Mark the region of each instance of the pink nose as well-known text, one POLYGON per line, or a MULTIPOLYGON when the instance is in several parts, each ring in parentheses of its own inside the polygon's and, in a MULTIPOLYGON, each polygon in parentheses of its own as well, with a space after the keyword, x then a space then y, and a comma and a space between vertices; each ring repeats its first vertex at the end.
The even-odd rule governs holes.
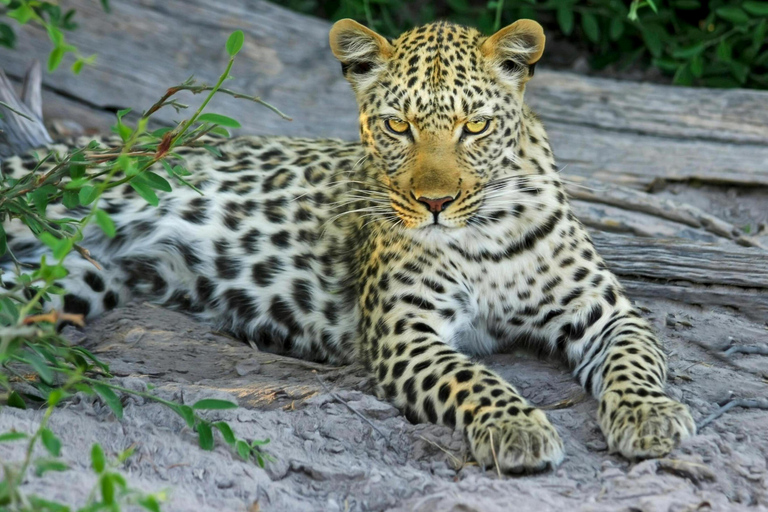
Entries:
POLYGON ((430 211, 434 213, 438 213, 444 210, 456 197, 447 196, 440 198, 429 198, 422 196, 418 198, 418 202, 424 203, 428 207, 430 211))

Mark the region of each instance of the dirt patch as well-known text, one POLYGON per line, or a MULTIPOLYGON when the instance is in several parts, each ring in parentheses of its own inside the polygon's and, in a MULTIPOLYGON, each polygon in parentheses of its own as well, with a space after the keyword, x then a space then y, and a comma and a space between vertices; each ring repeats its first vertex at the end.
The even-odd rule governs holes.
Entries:
MULTIPOLYGON (((594 399, 585 396, 561 364, 522 353, 491 355, 483 361, 510 381, 531 401, 545 408, 564 440, 568 458, 554 473, 499 479, 495 473, 472 464, 462 435, 439 425, 412 425, 394 407, 373 397, 363 370, 355 366, 335 368, 263 353, 199 324, 184 315, 145 304, 133 304, 97 320, 83 332, 68 331, 107 362, 124 386, 145 390, 150 382, 159 396, 191 403, 203 397, 230 398, 243 407, 233 411, 211 411, 210 418, 227 420, 241 438, 271 438, 266 450, 277 459, 264 470, 239 460, 221 445, 211 452, 202 451, 183 421, 165 407, 133 397, 124 398, 125 416, 120 422, 96 399, 81 394, 52 416, 51 427, 64 441, 63 455, 73 468, 65 473, 30 479, 24 490, 73 504, 83 504, 94 481, 86 456, 92 442, 99 441, 112 456, 134 443, 137 451, 123 468, 132 485, 150 491, 169 489, 168 511, 248 511, 257 502, 260 510, 293 511, 442 511, 571 510, 768 510, 768 411, 734 409, 701 430, 700 434, 664 459, 631 463, 608 453, 596 420, 594 399)), ((734 316, 733 312, 709 310, 662 301, 641 305, 666 340, 670 356, 669 394, 689 405, 698 422, 733 396, 747 398, 768 396, 765 357, 737 355, 726 359, 721 351, 731 343, 763 344, 768 333, 765 326, 734 316)), ((0 417, 0 429, 34 430, 41 412, 5 409, 0 417)), ((20 446, 0 443, 0 458, 15 460, 22 456, 20 446)))

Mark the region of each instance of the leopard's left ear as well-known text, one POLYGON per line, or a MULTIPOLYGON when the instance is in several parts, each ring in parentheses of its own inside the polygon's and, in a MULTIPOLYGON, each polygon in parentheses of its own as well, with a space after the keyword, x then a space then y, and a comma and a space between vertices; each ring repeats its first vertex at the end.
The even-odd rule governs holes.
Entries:
POLYGON ((542 56, 545 44, 545 36, 541 25, 535 21, 527 19, 521 19, 497 32, 483 41, 480 48, 483 55, 494 62, 498 66, 501 73, 510 78, 518 80, 523 84, 533 76, 534 66, 542 56))

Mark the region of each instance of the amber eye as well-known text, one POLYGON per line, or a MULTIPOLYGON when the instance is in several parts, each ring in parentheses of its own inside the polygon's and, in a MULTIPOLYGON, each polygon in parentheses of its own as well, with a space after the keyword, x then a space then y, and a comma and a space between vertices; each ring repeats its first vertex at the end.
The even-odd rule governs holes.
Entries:
POLYGON ((470 121, 466 123, 464 127, 466 132, 476 135, 482 133, 487 130, 489 124, 489 120, 480 120, 470 121))
POLYGON ((403 134, 409 131, 410 126, 408 122, 397 119, 387 119, 385 123, 388 129, 397 134, 403 134))

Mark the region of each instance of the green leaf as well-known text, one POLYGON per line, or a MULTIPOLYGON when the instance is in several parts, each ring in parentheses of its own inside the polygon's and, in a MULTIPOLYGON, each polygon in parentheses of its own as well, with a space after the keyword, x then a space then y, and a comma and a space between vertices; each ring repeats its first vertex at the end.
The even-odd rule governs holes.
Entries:
POLYGON ((67 392, 60 388, 57 388, 50 392, 46 400, 50 406, 55 407, 60 401, 69 396, 67 392))
POLYGON ((15 45, 16 40, 16 36, 12 28, 8 25, 4 23, 0 23, 0 46, 4 46, 12 49, 15 45))
MULTIPOLYGON (((39 512, 71 512, 71 509, 67 506, 60 503, 49 501, 36 496, 27 496, 32 506, 32 510, 39 512)), ((82 509, 77 512, 84 512, 82 509)), ((2 494, 0 491, 0 497, 2 494)))
POLYGON ((558 7, 556 15, 558 23, 562 31, 566 35, 570 35, 573 30, 574 20, 574 16, 573 7, 569 5, 558 7))
POLYGON ((101 476, 100 481, 100 486, 101 490, 102 500, 105 504, 110 505, 115 502, 115 496, 114 481, 111 474, 106 474, 101 476))
POLYGON ((154 189, 158 189, 167 192, 171 192, 172 188, 170 184, 167 180, 162 177, 151 171, 146 171, 140 175, 141 180, 154 189))
POLYGON ((38 188, 30 194, 33 203, 39 214, 44 216, 49 200, 49 196, 57 192, 57 188, 49 184, 38 188))
POLYGON ((234 57, 241 49, 243 45, 244 41, 244 35, 241 30, 237 30, 230 35, 227 41, 226 45, 226 49, 230 57, 234 57))
POLYGON ((752 39, 752 43, 755 48, 759 49, 766 41, 766 35, 768 32, 768 20, 762 20, 755 29, 752 39))
POLYGON ((101 474, 104 470, 106 466, 106 461, 105 456, 103 450, 99 444, 96 443, 92 445, 91 454, 91 458, 92 466, 94 470, 97 474, 101 474))
POLYGON ((52 72, 56 70, 60 65, 64 55, 65 51, 65 46, 55 46, 49 55, 47 66, 48 72, 52 72))
POLYGON ((235 446, 237 451, 239 455, 243 460, 248 461, 250 457, 251 449, 247 442, 243 440, 237 440, 235 446))
POLYGON ((86 357, 91 360, 94 364, 100 367, 105 373, 109 374, 109 366, 98 359, 93 353, 86 349, 82 347, 73 347, 72 350, 82 353, 86 357))
POLYGON ((49 385, 53 383, 54 376, 53 372, 44 359, 34 352, 28 352, 24 358, 33 368, 43 382, 49 385))
POLYGON ((736 88, 740 86, 739 82, 730 77, 718 76, 703 78, 704 85, 708 87, 729 89, 736 88))
POLYGON ((267 439, 261 440, 253 440, 251 443, 251 447, 254 447, 266 445, 270 443, 270 439, 268 437, 267 439))
POLYGON ((214 128, 210 130, 210 134, 218 135, 226 138, 230 136, 230 134, 226 129, 219 126, 215 126, 214 128))
POLYGON ((8 432, 6 433, 0 434, 0 443, 5 442, 10 442, 23 439, 28 439, 29 435, 23 432, 8 432))
POLYGON ((66 190, 63 194, 62 202, 66 208, 71 209, 75 208, 80 205, 78 192, 70 190, 66 190))
POLYGON ((106 235, 110 238, 114 238, 116 234, 116 230, 115 225, 113 221, 107 213, 103 210, 97 208, 95 215, 96 221, 106 235))
MULTIPOLYGON (((56 260, 61 260, 71 250, 73 243, 70 239, 58 239, 50 233, 44 232, 37 237, 52 250, 53 255, 56 260)), ((57 270, 55 273, 59 273, 57 270)))
POLYGON ((581 17, 582 27, 584 32, 587 36, 590 41, 594 43, 598 43, 600 39, 600 31, 598 23, 596 17, 592 13, 588 12, 584 12, 581 17))
POLYGON ((690 66, 691 72, 695 77, 699 78, 703 75, 704 65, 703 59, 700 54, 693 57, 690 62, 690 66))
POLYGON ((85 158, 82 152, 79 152, 72 155, 69 162, 69 172, 70 176, 73 180, 82 178, 85 174, 86 170, 85 163, 85 158))
POLYGON ((102 384, 93 383, 93 387, 97 394, 99 395, 112 411, 118 419, 122 419, 123 413, 123 407, 117 395, 108 387, 102 384))
POLYGON ((217 422, 213 424, 220 432, 224 440, 228 445, 232 446, 236 444, 236 439, 234 434, 230 426, 225 422, 217 422))
POLYGON ((120 136, 123 142, 127 142, 130 138, 133 132, 133 130, 128 126, 120 122, 115 126, 117 134, 120 136))
POLYGON ((618 41, 624 33, 625 27, 624 20, 619 17, 615 17, 611 19, 609 30, 609 36, 612 41, 618 41))
POLYGON ((203 144, 203 147, 212 154, 218 157, 221 157, 222 155, 221 151, 217 147, 205 144, 203 144))
POLYGON ((737 61, 732 61, 729 63, 732 76, 738 80, 740 84, 744 84, 748 77, 750 69, 749 66, 737 61))
POLYGON ((98 196, 98 191, 94 186, 86 185, 80 189, 78 196, 81 204, 83 205, 87 205, 93 202, 98 196))
POLYGON ((81 72, 84 66, 84 62, 82 59, 78 59, 71 65, 71 70, 75 75, 79 75, 81 72))
POLYGON ((61 452, 61 441, 51 430, 47 428, 43 428, 41 432, 41 439, 43 444, 49 453, 55 457, 59 457, 61 452))
POLYGON ((741 8, 734 6, 726 6, 715 9, 715 13, 720 17, 737 25, 744 24, 749 22, 749 16, 741 8))
POLYGON ((663 50, 663 42, 666 38, 666 33, 661 26, 654 24, 643 24, 641 28, 643 39, 652 56, 658 58, 662 56, 663 50))
POLYGON ((672 56, 676 58, 683 59, 688 59, 694 56, 698 55, 702 53, 704 49, 704 43, 698 43, 698 44, 676 49, 672 51, 672 56))
POLYGON ((213 435, 212 430, 210 424, 200 421, 197 426, 197 430, 199 437, 199 444, 202 450, 212 450, 214 446, 213 435))
POLYGON ((236 403, 230 401, 214 399, 203 399, 193 404, 192 408, 196 410, 209 410, 232 409, 239 407, 236 403))
POLYGON ((768 16, 768 2, 764 1, 749 0, 742 4, 742 8, 751 14, 758 16, 768 16))
POLYGON ((139 182, 134 179, 130 181, 130 185, 135 191, 151 205, 156 206, 159 204, 159 200, 154 190, 147 185, 143 183, 139 182))
POLYGON ((119 454, 117 458, 118 462, 121 463, 125 462, 128 458, 132 456, 136 449, 133 445, 128 448, 119 454))
POLYGON ((132 111, 132 108, 125 108, 127 109, 122 109, 117 111, 116 114, 118 121, 121 121, 123 117, 132 111))
POLYGON ((104 12, 109 13, 111 12, 111 7, 109 1, 110 0, 100 0, 100 2, 104 11, 104 12))
POLYGON ((62 32, 56 27, 52 25, 47 25, 47 31, 50 39, 55 46, 62 46, 64 42, 64 36, 62 32))
POLYGON ((222 126, 232 128, 240 128, 241 124, 236 120, 226 116, 220 114, 212 113, 204 113, 198 117, 197 121, 202 122, 206 122, 211 123, 222 126))
POLYGON ((172 130, 172 128, 168 127, 163 127, 155 130, 151 132, 151 135, 155 137, 160 138, 164 135, 172 130))
POLYGON ((195 424, 195 416, 194 412, 190 406, 184 405, 180 405, 175 409, 178 414, 182 417, 190 428, 193 428, 195 424))
POLYGON ((32 18, 34 13, 31 7, 27 3, 23 3, 17 8, 7 12, 6 15, 11 18, 15 19, 21 24, 25 24, 32 18))
POLYGON ((727 62, 731 61, 732 57, 732 47, 727 40, 723 39, 717 46, 716 51, 717 57, 720 61, 727 62))
POLYGON ((7 239, 5 231, 1 223, 0 224, 0 256, 3 256, 7 251, 7 239))
POLYGON ((679 85, 683 85, 687 86, 692 85, 693 81, 693 75, 688 64, 687 63, 679 67, 673 78, 673 83, 679 85))
POLYGON ((159 500, 155 497, 150 495, 143 497, 138 500, 138 504, 147 510, 151 512, 161 512, 159 500))
POLYGON ((37 477, 42 476, 45 472, 50 471, 59 471, 57 472, 65 471, 69 469, 69 467, 64 461, 52 459, 38 459, 34 461, 35 467, 35 473, 37 477))

